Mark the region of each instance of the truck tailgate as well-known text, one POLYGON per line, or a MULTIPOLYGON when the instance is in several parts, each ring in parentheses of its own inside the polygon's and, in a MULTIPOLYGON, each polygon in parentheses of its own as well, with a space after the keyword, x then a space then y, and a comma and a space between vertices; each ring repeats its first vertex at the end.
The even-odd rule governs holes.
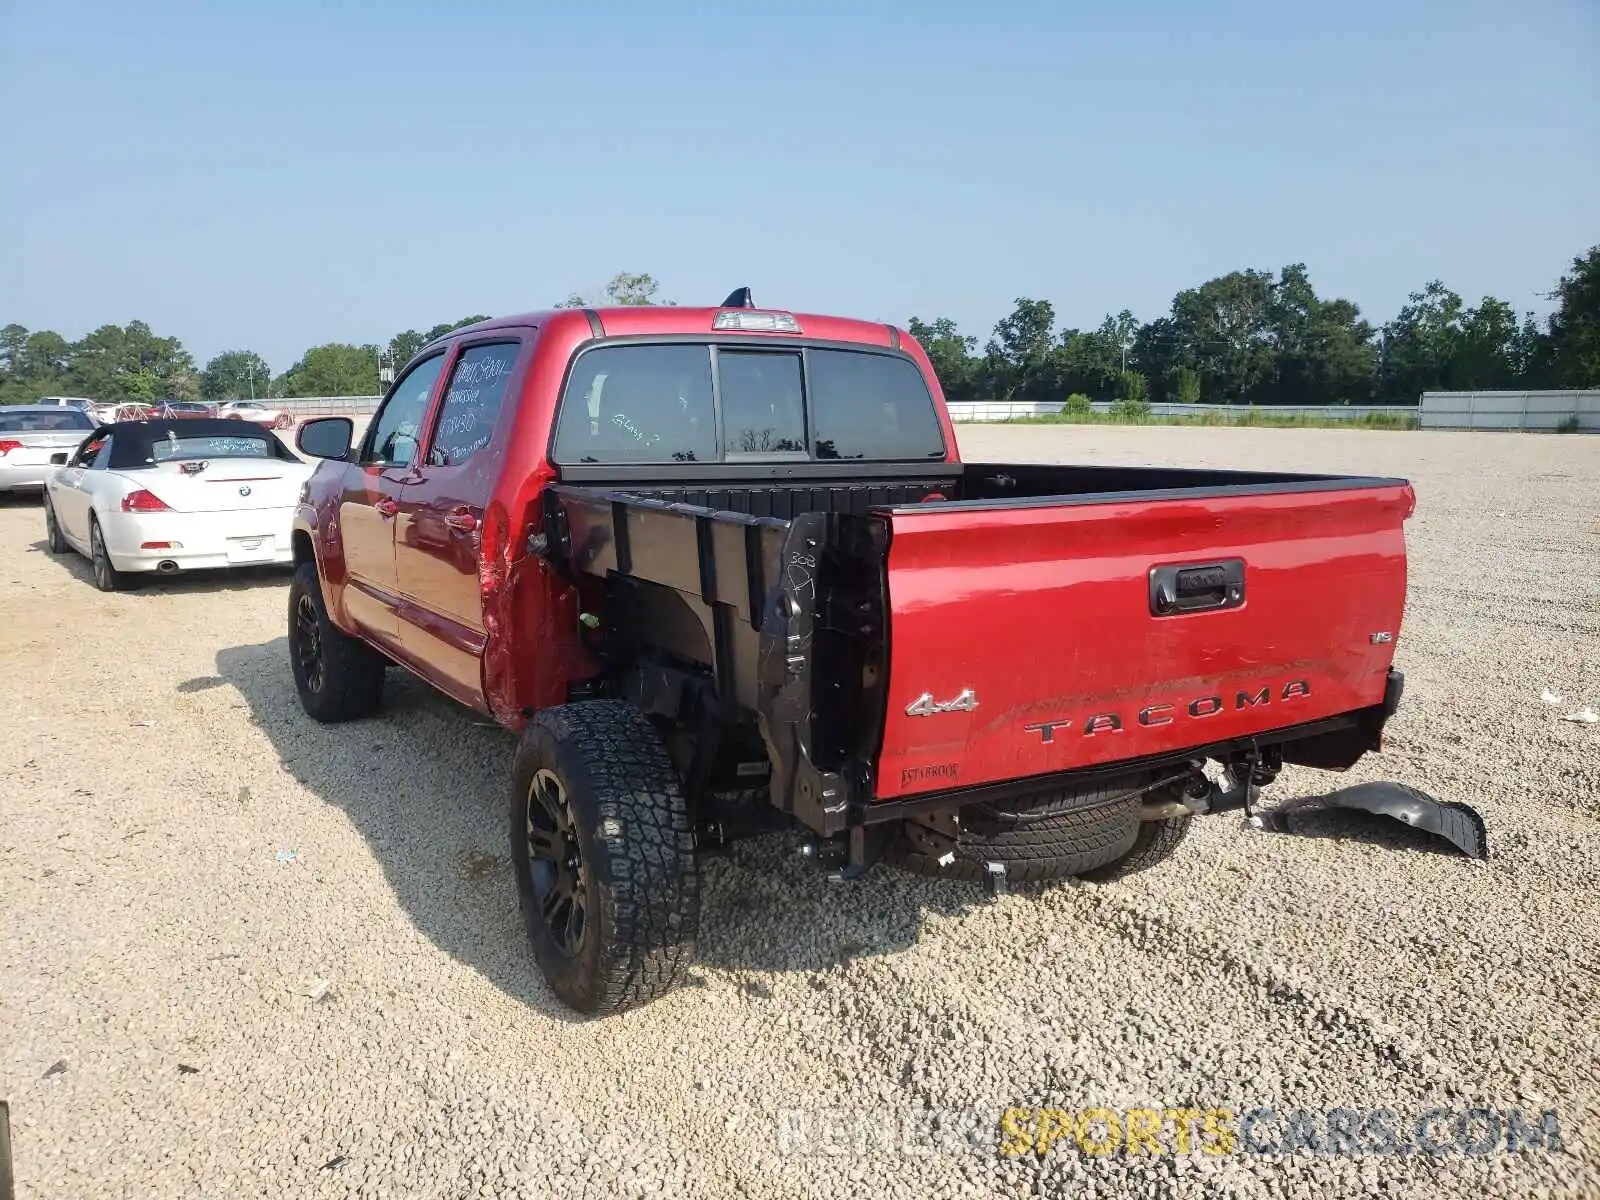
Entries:
POLYGON ((1416 504, 1411 486, 1397 481, 1346 489, 1148 498, 1063 498, 1031 504, 940 504, 891 510, 887 587, 890 613, 887 708, 875 795, 882 800, 1173 752, 1336 715, 1381 703, 1404 609, 1406 580, 1403 524, 1416 504))

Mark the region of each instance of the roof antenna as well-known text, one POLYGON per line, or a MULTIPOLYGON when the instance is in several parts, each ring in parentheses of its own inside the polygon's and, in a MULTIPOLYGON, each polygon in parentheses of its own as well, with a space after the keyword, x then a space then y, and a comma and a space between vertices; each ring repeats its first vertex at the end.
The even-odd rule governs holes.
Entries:
POLYGON ((755 308, 754 304, 751 289, 747 286, 740 288, 729 294, 720 307, 727 308, 755 308))

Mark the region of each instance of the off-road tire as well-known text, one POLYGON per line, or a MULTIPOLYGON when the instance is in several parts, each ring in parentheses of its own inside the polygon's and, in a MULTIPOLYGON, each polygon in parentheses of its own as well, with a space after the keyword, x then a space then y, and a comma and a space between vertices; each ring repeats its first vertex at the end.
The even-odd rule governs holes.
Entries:
POLYGON ((1085 879, 1098 882, 1109 882, 1146 869, 1171 856, 1186 837, 1194 817, 1175 817, 1142 822, 1132 848, 1123 856, 1104 865, 1082 873, 1085 879))
POLYGON ((1127 795, 1138 783, 1125 780, 1067 794, 1052 794, 1023 804, 974 806, 964 813, 953 862, 941 867, 937 856, 918 847, 902 832, 886 847, 885 861, 914 873, 957 880, 981 881, 988 875, 987 862, 1004 863, 1007 882, 1043 882, 1081 875, 1125 856, 1136 844, 1140 831, 1138 795, 1127 795))
POLYGON ((701 900, 694 831, 679 776, 649 719, 628 703, 610 699, 575 703, 543 710, 527 723, 515 755, 509 808, 511 853, 526 930, 536 962, 552 990, 567 1006, 588 1015, 608 1015, 644 1005, 678 987, 695 959, 701 900), (563 951, 539 907, 527 829, 529 796, 541 771, 554 775, 563 789, 583 870, 584 927, 574 952, 563 951))
POLYGON ((370 716, 381 704, 386 662, 382 655, 364 642, 339 630, 329 619, 315 562, 306 562, 295 569, 288 595, 288 646, 291 669, 303 711, 321 723, 337 723, 370 716), (311 646, 314 637, 321 670, 313 669, 311 646))
POLYGON ((45 517, 47 550, 54 555, 60 555, 66 553, 70 548, 62 533, 52 504, 47 493, 43 502, 45 517))
POLYGON ((123 590, 127 585, 127 576, 116 569, 110 558, 97 517, 90 515, 90 561, 92 578, 97 589, 103 592, 112 592, 123 590))

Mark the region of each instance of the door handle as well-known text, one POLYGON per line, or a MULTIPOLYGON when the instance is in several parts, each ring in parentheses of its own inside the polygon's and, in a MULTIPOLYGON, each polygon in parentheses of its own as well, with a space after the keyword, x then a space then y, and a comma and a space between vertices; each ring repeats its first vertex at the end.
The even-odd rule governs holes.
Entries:
POLYGON ((477 528, 478 522, 476 516, 464 508, 458 508, 447 514, 443 519, 444 523, 453 530, 461 532, 471 532, 477 528))
POLYGON ((398 511, 398 502, 391 498, 386 497, 377 501, 373 507, 385 518, 393 517, 398 511))
POLYGON ((1210 563, 1177 565, 1152 568, 1149 581, 1150 611, 1155 617, 1235 608, 1243 605, 1245 596, 1245 564, 1241 558, 1210 563))

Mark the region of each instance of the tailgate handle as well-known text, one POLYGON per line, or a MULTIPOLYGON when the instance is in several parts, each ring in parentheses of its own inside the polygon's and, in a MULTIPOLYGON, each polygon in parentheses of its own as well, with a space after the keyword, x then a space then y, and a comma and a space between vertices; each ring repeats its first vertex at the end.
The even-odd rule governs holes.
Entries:
POLYGON ((1150 611, 1155 617, 1234 608, 1243 605, 1245 595, 1244 563, 1241 558, 1214 562, 1152 567, 1149 578, 1150 611))

